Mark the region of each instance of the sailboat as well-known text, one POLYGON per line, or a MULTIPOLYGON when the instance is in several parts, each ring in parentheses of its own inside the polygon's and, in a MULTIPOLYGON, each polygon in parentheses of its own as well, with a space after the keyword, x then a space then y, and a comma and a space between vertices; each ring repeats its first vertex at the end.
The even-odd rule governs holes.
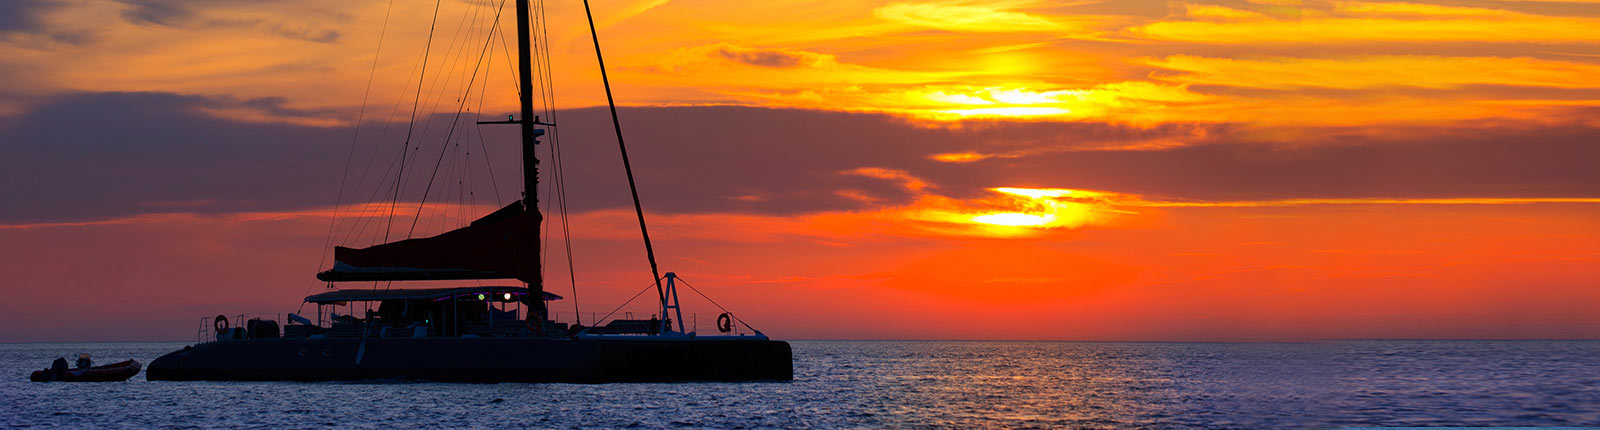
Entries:
POLYGON ((475 281, 476 285, 444 288, 358 288, 335 289, 306 297, 304 303, 317 305, 315 317, 289 314, 287 320, 216 317, 200 342, 155 359, 147 369, 148 380, 274 380, 297 381, 388 379, 489 382, 608 382, 789 380, 794 377, 790 344, 773 340, 730 313, 719 314, 716 334, 701 334, 686 327, 678 298, 679 277, 674 273, 658 274, 615 108, 592 15, 584 3, 609 104, 657 292, 656 316, 649 319, 614 319, 589 327, 550 320, 547 303, 563 298, 545 291, 541 267, 540 228, 544 218, 537 204, 538 164, 535 147, 550 125, 539 121, 533 106, 529 0, 516 0, 520 117, 478 123, 520 126, 523 198, 459 228, 428 237, 412 238, 360 248, 335 247, 333 266, 315 277, 330 284, 423 281, 475 281), (337 308, 352 309, 357 302, 369 305, 365 316, 337 315, 337 308), (516 280, 523 285, 481 285, 482 280, 516 280), (735 322, 750 331, 734 330, 735 322))

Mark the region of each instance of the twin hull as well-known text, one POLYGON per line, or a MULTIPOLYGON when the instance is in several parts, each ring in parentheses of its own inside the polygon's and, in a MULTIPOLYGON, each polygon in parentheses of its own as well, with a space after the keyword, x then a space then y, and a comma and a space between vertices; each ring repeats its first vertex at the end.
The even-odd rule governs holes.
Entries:
POLYGON ((436 338, 262 339, 201 343, 153 360, 146 371, 148 380, 222 380, 299 381, 387 379, 482 382, 578 382, 719 381, 792 380, 792 352, 787 342, 767 340, 601 339, 462 338, 442 337, 436 338))

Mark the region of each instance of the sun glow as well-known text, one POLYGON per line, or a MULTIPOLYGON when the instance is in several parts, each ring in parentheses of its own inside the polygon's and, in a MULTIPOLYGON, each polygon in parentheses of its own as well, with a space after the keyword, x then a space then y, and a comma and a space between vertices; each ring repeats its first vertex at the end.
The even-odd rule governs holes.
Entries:
POLYGON ((1019 85, 983 88, 952 88, 922 93, 916 96, 926 101, 950 107, 931 111, 937 116, 945 115, 959 118, 970 117, 1027 117, 1071 115, 1076 111, 1069 106, 1083 103, 1087 92, 1072 90, 1040 91, 1019 85))
POLYGON ((1111 195, 1108 193, 1067 189, 1042 189, 1001 187, 989 189, 1009 197, 996 203, 1012 210, 1000 210, 968 216, 967 221, 984 225, 1010 227, 1028 227, 1044 229, 1066 227, 1076 227, 1095 222, 1105 222, 1107 214, 1122 212, 1113 209, 1109 203, 1111 195))
POLYGON ((975 216, 970 219, 975 222, 985 224, 1007 226, 1045 226, 1055 221, 1056 217, 1052 214, 1033 214, 1010 212, 1012 213, 997 213, 975 216))
POLYGON ((993 191, 1008 194, 1026 197, 1033 199, 1040 199, 1061 197, 1071 195, 1078 191, 1067 189, 1038 189, 1001 187, 990 189, 993 191))

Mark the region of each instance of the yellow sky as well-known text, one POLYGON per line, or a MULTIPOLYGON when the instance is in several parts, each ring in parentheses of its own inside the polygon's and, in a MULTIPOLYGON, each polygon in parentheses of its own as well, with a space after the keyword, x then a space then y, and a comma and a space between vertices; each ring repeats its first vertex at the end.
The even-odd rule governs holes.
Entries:
MULTIPOLYGON (((993 116, 1059 121, 1104 121, 1149 124, 1172 122, 1247 122, 1264 127, 1469 123, 1486 118, 1572 122, 1595 121, 1563 113, 1599 104, 1600 12, 1593 3, 1454 1, 1444 4, 1352 1, 1306 2, 1263 1, 1165 2, 916 1, 754 2, 603 0, 594 3, 620 103, 632 105, 728 104, 894 113, 935 120, 993 116)), ((0 47, 0 70, 13 83, 7 110, 15 111, 31 97, 66 91, 155 91, 242 98, 283 97, 288 107, 339 111, 328 122, 348 121, 359 104, 374 53, 383 38, 370 105, 391 106, 403 96, 423 47, 433 5, 427 2, 334 2, 307 1, 200 3, 173 2, 188 13, 145 20, 139 6, 103 0, 46 9, 38 18, 49 31, 82 36, 71 44, 39 34, 11 33, 0 47)), ((579 3, 547 3, 558 105, 571 108, 603 103, 579 3)), ((462 74, 480 52, 497 1, 442 1, 429 68, 462 74)), ((491 39, 486 104, 505 111, 513 103, 505 47, 491 39)), ((508 11, 500 29, 511 28, 508 11)))

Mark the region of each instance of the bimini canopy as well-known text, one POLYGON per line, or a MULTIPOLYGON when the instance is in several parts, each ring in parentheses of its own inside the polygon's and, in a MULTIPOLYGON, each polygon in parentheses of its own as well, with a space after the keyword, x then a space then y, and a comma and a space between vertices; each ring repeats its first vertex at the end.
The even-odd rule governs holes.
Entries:
MULTIPOLYGON (((517 301, 528 302, 527 297, 530 292, 528 288, 513 286, 475 286, 470 287, 414 289, 347 289, 318 294, 306 297, 304 302, 320 304, 360 301, 409 300, 417 301, 424 300, 447 300, 453 298, 472 300, 478 300, 479 294, 483 295, 483 300, 502 301, 507 293, 517 301)), ((561 296, 547 292, 543 292, 543 301, 562 300, 561 296)))

